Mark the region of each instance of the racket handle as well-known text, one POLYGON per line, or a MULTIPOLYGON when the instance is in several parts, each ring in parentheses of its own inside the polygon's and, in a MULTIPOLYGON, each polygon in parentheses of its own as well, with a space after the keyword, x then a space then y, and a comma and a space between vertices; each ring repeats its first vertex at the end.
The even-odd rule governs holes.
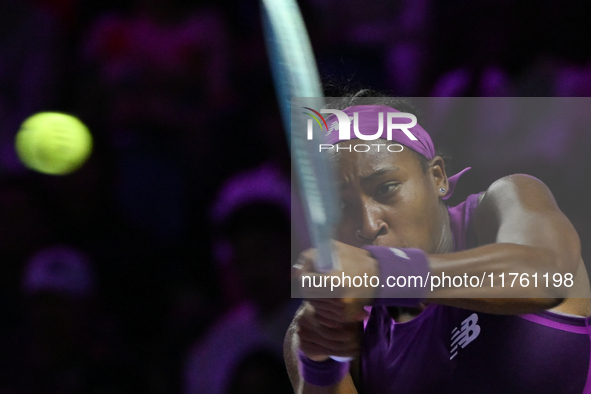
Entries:
POLYGON ((345 363, 343 362, 348 362, 352 360, 352 357, 344 357, 334 356, 330 356, 330 358, 338 362, 345 363))

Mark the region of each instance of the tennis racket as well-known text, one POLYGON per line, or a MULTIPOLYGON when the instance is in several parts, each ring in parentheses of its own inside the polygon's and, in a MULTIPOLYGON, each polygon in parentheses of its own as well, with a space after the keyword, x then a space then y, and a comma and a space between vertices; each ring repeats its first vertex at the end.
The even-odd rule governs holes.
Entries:
POLYGON ((320 272, 331 271, 337 263, 333 257, 331 243, 334 227, 338 221, 337 196, 332 183, 334 179, 327 159, 317 151, 322 136, 317 135, 313 141, 307 140, 306 127, 307 118, 302 112, 302 108, 292 108, 292 97, 314 97, 317 105, 323 106, 323 94, 317 69, 310 43, 300 11, 295 0, 262 0, 263 21, 266 40, 272 71, 285 129, 289 140, 293 164, 297 175, 306 218, 306 222, 312 243, 318 250, 319 258, 315 268, 320 272))
MULTIPOLYGON (((323 139, 320 135, 313 141, 307 140, 306 127, 307 118, 291 99, 295 97, 316 97, 315 103, 320 107, 324 105, 321 85, 312 49, 300 11, 295 0, 262 0, 262 16, 268 53, 285 129, 290 145, 292 160, 298 178, 307 226, 313 246, 318 249, 318 260, 314 268, 320 272, 327 272, 338 267, 338 261, 334 258, 331 241, 334 227, 338 223, 337 194, 333 186, 334 177, 330 165, 326 159, 326 152, 323 157, 317 150, 318 144, 323 139)), ((351 358, 331 356, 335 360, 343 362, 351 358)))

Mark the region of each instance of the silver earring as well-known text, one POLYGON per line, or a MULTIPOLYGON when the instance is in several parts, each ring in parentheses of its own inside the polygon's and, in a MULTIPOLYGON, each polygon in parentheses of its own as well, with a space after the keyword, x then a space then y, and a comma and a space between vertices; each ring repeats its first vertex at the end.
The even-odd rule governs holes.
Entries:
POLYGON ((446 189, 441 187, 440 190, 439 188, 440 193, 445 193, 446 189))

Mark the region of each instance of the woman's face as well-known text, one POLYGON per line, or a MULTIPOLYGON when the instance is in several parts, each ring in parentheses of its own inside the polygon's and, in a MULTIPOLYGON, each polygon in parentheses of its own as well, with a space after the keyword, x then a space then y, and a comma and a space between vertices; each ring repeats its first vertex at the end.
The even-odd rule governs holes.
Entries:
MULTIPOLYGON (((373 146, 369 152, 351 152, 340 150, 336 157, 338 165, 338 179, 342 202, 340 223, 337 230, 337 240, 355 246, 373 245, 406 248, 419 248, 429 253, 435 253, 442 236, 447 212, 441 207, 439 187, 448 188, 442 159, 437 157, 431 161, 429 167, 424 170, 416 153, 406 147, 399 153, 388 152, 383 145, 378 153, 377 147, 373 146)), ((357 144, 357 140, 339 142, 339 147, 357 144)))

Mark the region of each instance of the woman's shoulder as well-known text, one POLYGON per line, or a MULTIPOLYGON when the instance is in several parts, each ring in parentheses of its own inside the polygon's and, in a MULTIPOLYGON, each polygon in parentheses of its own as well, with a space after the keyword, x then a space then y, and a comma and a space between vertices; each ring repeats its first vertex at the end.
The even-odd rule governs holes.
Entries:
POLYGON ((539 179, 533 176, 525 174, 512 174, 501 178, 492 183, 485 192, 481 194, 479 201, 483 200, 486 195, 489 199, 496 198, 513 198, 526 195, 537 194, 547 195, 551 193, 547 186, 539 179))
POLYGON ((492 217, 497 218, 508 215, 512 215, 523 212, 528 211, 534 212, 553 211, 558 207, 551 191, 540 179, 526 174, 513 174, 501 178, 492 183, 487 190, 480 194, 478 198, 478 206, 475 213, 475 219, 484 218, 488 220, 492 217))

